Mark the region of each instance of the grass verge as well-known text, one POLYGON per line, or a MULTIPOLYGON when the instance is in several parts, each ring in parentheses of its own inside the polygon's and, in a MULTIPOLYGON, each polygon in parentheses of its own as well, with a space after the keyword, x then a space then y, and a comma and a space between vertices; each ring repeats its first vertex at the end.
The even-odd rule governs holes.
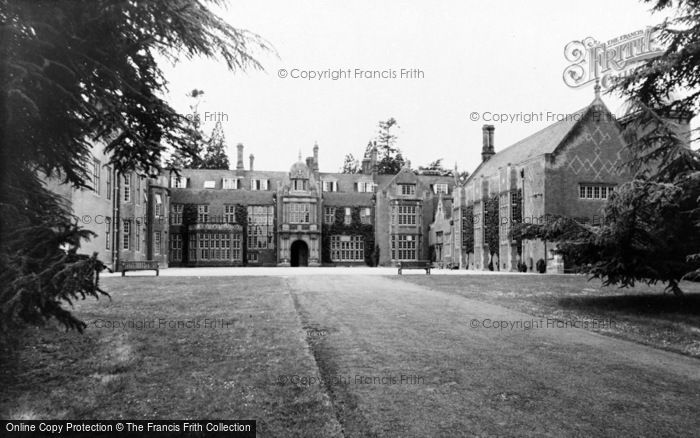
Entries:
POLYGON ((339 428, 327 396, 318 387, 304 388, 279 383, 280 376, 317 373, 316 365, 306 343, 305 334, 282 278, 222 277, 199 278, 127 277, 103 280, 103 285, 114 299, 78 302, 76 312, 89 326, 83 335, 53 326, 25 329, 18 344, 11 349, 5 345, 0 360, 0 419, 257 419, 259 436, 334 436, 339 428))
POLYGON ((663 287, 640 285, 631 289, 622 289, 615 287, 603 287, 599 280, 587 281, 586 277, 575 275, 550 276, 534 275, 411 276, 400 277, 405 281, 516 310, 538 317, 567 321, 610 321, 610 324, 600 324, 596 327, 588 327, 592 331, 695 357, 700 359, 700 283, 683 283, 682 287, 686 294, 682 299, 663 292, 663 287))

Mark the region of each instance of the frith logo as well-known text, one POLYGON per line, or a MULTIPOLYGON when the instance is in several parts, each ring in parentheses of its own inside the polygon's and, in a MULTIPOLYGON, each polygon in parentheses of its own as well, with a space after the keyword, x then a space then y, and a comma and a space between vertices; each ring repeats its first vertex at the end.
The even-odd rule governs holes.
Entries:
POLYGON ((658 31, 652 27, 647 28, 617 37, 606 42, 599 42, 591 37, 580 40, 572 41, 565 46, 564 52, 566 60, 573 63, 566 67, 563 73, 563 79, 566 85, 572 88, 578 88, 599 79, 602 90, 611 87, 613 77, 620 77, 626 75, 641 62, 660 55, 664 50, 658 46, 658 31))

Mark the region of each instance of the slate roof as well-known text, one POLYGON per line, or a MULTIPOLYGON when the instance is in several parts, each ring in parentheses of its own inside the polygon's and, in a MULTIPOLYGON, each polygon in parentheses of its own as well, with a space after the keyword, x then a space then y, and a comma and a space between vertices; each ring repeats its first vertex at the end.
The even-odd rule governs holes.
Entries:
POLYGON ((467 182, 478 177, 493 175, 500 168, 510 164, 514 165, 545 154, 553 153, 577 124, 584 119, 585 114, 597 105, 601 105, 604 111, 608 111, 600 99, 596 97, 591 104, 573 113, 564 120, 555 123, 498 152, 487 161, 481 164, 468 178, 467 182))
POLYGON ((355 193, 355 187, 353 183, 363 181, 372 182, 372 176, 364 174, 345 174, 341 173, 319 172, 319 180, 335 180, 338 184, 338 192, 347 193, 355 193))
POLYGON ((452 218, 452 200, 448 198, 443 198, 443 211, 445 219, 446 220, 448 220, 452 218))

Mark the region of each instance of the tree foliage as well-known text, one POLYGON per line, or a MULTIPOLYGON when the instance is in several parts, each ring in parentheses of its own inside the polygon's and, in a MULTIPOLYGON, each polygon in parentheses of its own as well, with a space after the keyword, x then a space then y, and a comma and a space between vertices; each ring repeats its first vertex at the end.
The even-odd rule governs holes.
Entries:
POLYGON ((672 184, 640 180, 635 180, 624 185, 610 199, 605 208, 605 221, 602 226, 578 222, 574 218, 558 217, 549 218, 545 224, 530 224, 517 228, 523 233, 522 238, 539 238, 557 242, 557 251, 563 255, 566 263, 596 278, 601 278, 606 285, 634 286, 637 281, 653 284, 660 282, 666 283, 670 291, 681 295, 679 282, 695 265, 687 259, 687 255, 697 251, 700 241, 697 230, 697 221, 700 217, 695 217, 695 222, 687 220, 685 212, 694 209, 681 188, 672 184))
POLYGON ((205 134, 202 126, 199 108, 204 91, 198 89, 194 89, 186 95, 194 100, 189 106, 191 112, 186 116, 189 127, 189 131, 186 135, 183 147, 174 150, 166 163, 166 168, 175 170, 184 169, 207 169, 228 170, 230 165, 226 150, 227 146, 221 121, 217 121, 209 137, 205 134))
MULTIPOLYGON (((638 270, 630 266, 623 276, 618 276, 613 283, 628 284, 637 279, 648 282, 663 281, 668 284, 668 288, 677 294, 682 293, 677 284, 680 279, 700 279, 700 158, 700 154, 691 147, 697 143, 697 130, 690 130, 686 122, 700 110, 700 28, 700 0, 680 0, 676 2, 665 0, 646 0, 656 12, 676 7, 675 17, 662 23, 659 27, 660 42, 667 48, 660 57, 649 60, 637 67, 631 75, 621 78, 612 90, 628 100, 629 104, 628 112, 633 116, 624 133, 633 157, 629 164, 637 180, 625 186, 615 199, 619 202, 645 203, 642 212, 630 226, 630 232, 644 234, 649 232, 658 239, 652 241, 658 254, 653 262, 648 260, 640 265, 638 270), (668 222, 660 223, 658 218, 667 218, 668 222), (657 226, 660 232, 652 231, 657 226)), ((630 241, 621 239, 624 244, 630 241)))
POLYGON ((623 133, 632 159, 626 164, 634 177, 632 181, 621 186, 608 201, 605 210, 605 223, 599 227, 580 224, 571 219, 559 218, 545 224, 524 226, 526 235, 557 241, 559 253, 583 271, 603 280, 604 284, 615 284, 623 287, 634 286, 636 281, 651 284, 662 282, 676 295, 683 295, 678 283, 684 279, 700 279, 700 155, 690 147, 697 140, 695 131, 688 129, 688 119, 698 112, 700 100, 700 17, 700 1, 696 0, 643 0, 652 4, 655 11, 676 7, 675 18, 666 21, 658 27, 660 43, 667 48, 660 56, 646 61, 634 69, 632 73, 617 80, 611 90, 628 101, 628 114, 623 133))
POLYGON ((81 329, 85 326, 61 305, 80 297, 99 297, 98 274, 105 266, 95 258, 76 253, 80 242, 90 234, 79 228, 66 205, 44 187, 38 175, 56 177, 75 187, 89 187, 87 168, 92 146, 103 145, 117 171, 153 175, 160 171, 161 155, 167 144, 178 150, 186 149, 191 127, 185 117, 179 114, 159 96, 165 95, 166 80, 156 61, 156 55, 162 55, 172 61, 183 55, 189 58, 196 56, 219 57, 233 70, 261 67, 252 55, 255 49, 267 50, 267 44, 257 36, 229 25, 208 9, 207 4, 219 5, 220 1, 180 0, 131 1, 127 0, 93 0, 55 1, 2 1, 0 9, 0 117, 0 298, 0 320, 5 325, 20 321, 38 322, 54 317, 67 327, 81 329))
POLYGON ((483 229, 484 233, 484 242, 488 247, 491 257, 499 252, 499 235, 500 231, 499 216, 499 198, 497 194, 495 194, 485 199, 484 204, 484 225, 483 229))
POLYGON ((341 172, 347 174, 353 174, 360 173, 361 170, 359 161, 351 154, 346 154, 344 160, 341 172))
POLYGON ((217 122, 207 142, 206 150, 202 161, 201 168, 204 169, 228 170, 230 166, 229 160, 226 151, 226 142, 224 133, 222 127, 221 122, 217 122))
POLYGON ((421 174, 431 175, 448 176, 453 176, 453 170, 448 169, 444 167, 442 163, 443 159, 441 158, 432 162, 425 166, 419 166, 418 171, 421 174))
POLYGON ((185 117, 188 129, 183 138, 182 146, 171 151, 171 155, 166 162, 166 168, 177 170, 186 168, 189 169, 197 169, 202 168, 204 159, 204 152, 207 142, 206 137, 202 128, 201 119, 199 108, 204 91, 198 89, 194 89, 186 95, 194 101, 189 105, 190 113, 185 117))
POLYGON ((473 252, 474 248, 474 212, 473 205, 468 205, 462 209, 462 247, 465 248, 466 252, 469 253, 473 252))
MULTIPOLYGON (((396 120, 392 117, 385 121, 380 121, 377 135, 372 143, 377 149, 377 172, 380 174, 388 174, 393 175, 398 173, 405 164, 405 162, 400 149, 396 147, 397 136, 394 132, 399 127, 396 120)), ((369 144, 365 153, 369 153, 371 147, 369 144)))
POLYGON ((369 266, 376 266, 378 262, 378 247, 375 246, 375 236, 373 224, 366 224, 361 222, 360 210, 366 207, 358 207, 356 206, 351 208, 351 221, 349 225, 345 223, 345 207, 336 207, 333 224, 324 223, 322 226, 322 263, 333 263, 331 256, 331 239, 333 235, 348 236, 362 236, 364 243, 364 261, 369 266))
MULTIPOLYGON (((513 203, 511 207, 511 224, 516 224, 522 222, 523 218, 523 202, 522 189, 518 188, 515 192, 515 196, 511 198, 513 203)), ((511 238, 516 241, 515 245, 517 249, 518 255, 522 255, 522 235, 519 229, 511 233, 511 238)))
POLYGON ((34 172, 25 168, 13 168, 8 176, 23 183, 4 187, 0 209, 2 223, 0 229, 0 329, 5 332, 19 321, 38 323, 52 317, 66 327, 81 331, 87 326, 61 306, 65 303, 70 304, 79 298, 108 296, 99 286, 99 273, 106 268, 96 257, 76 253, 81 240, 90 238, 94 233, 79 228, 63 199, 44 189, 43 183, 34 172), (30 199, 32 204, 22 204, 30 199))

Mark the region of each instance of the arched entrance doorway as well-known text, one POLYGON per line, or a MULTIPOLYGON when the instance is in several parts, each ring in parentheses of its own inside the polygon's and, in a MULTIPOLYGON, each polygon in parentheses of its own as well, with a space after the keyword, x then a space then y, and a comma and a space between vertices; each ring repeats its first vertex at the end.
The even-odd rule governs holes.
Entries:
POLYGON ((308 246, 303 240, 298 240, 292 243, 290 250, 291 254, 291 266, 294 267, 304 266, 308 266, 309 252, 308 246))

